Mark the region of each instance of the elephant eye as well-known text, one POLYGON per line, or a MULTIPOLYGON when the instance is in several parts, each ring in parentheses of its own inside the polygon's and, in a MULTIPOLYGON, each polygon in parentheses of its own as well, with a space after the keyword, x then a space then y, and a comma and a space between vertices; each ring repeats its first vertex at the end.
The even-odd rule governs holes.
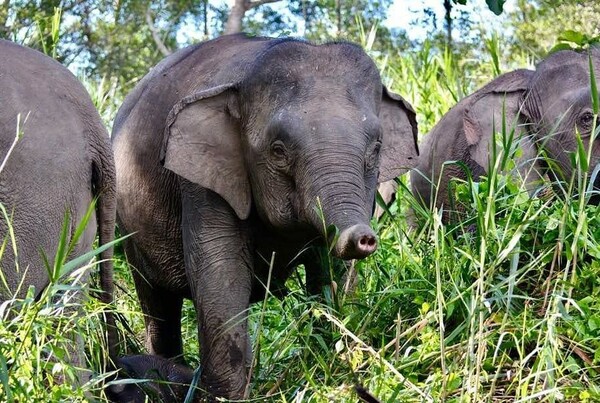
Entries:
POLYGON ((372 149, 368 155, 365 161, 366 170, 369 171, 375 168, 379 160, 379 156, 381 148, 381 142, 377 141, 372 149))
POLYGON ((277 140, 272 143, 271 148, 271 154, 274 160, 277 165, 282 165, 287 163, 287 151, 285 146, 282 141, 278 140, 277 140))
POLYGON ((577 124, 580 130, 586 132, 586 133, 591 131, 594 120, 594 116, 592 112, 588 111, 585 112, 579 116, 577 124))

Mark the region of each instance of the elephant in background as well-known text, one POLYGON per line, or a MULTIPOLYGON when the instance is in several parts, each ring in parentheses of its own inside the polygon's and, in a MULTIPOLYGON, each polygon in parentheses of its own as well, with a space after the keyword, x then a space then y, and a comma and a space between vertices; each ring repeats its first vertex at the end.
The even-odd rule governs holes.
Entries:
MULTIPOLYGON (((0 262, 0 270, 5 281, 0 282, 0 302, 14 297, 23 298, 29 286, 34 286, 38 296, 49 283, 49 275, 44 263, 42 251, 50 262, 54 261, 66 212, 68 212, 68 243, 73 237, 76 229, 96 197, 96 208, 70 256, 76 257, 90 251, 97 232, 100 245, 110 243, 114 237, 116 210, 116 181, 114 161, 107 132, 85 88, 65 67, 40 52, 0 39, 0 158, 5 164, 0 174, 0 202, 6 210, 10 222, 0 217, 0 237, 6 244, 0 262), (15 233, 16 254, 11 245, 9 227, 15 233), (14 142, 18 133, 21 137, 14 142)), ((106 303, 112 302, 112 247, 99 254, 102 292, 100 297, 106 303)), ((111 356, 116 358, 116 332, 112 315, 107 312, 108 339, 111 356)))
POLYGON ((202 367, 201 384, 210 397, 244 398, 252 355, 247 328, 246 311, 250 303, 264 297, 269 272, 272 267, 272 289, 278 288, 299 264, 304 264, 309 276, 318 277, 323 270, 312 245, 332 244, 332 254, 341 259, 365 258, 377 249, 377 237, 369 225, 378 180, 392 179, 415 165, 417 154, 417 127, 414 110, 404 99, 384 88, 375 65, 360 47, 349 43, 314 45, 300 40, 256 38, 233 34, 185 48, 163 60, 130 92, 118 113, 112 133, 118 180, 118 222, 123 232, 134 233, 124 244, 146 322, 146 346, 152 355, 182 360, 181 311, 183 298, 193 299, 198 317, 202 367))
MULTIPOLYGON (((494 140, 494 133, 501 129, 504 109, 507 128, 515 127, 514 139, 519 142, 520 155, 515 162, 518 175, 523 179, 526 189, 531 193, 542 180, 569 181, 574 173, 569 154, 577 150, 576 127, 581 134, 586 150, 592 140, 593 122, 592 102, 588 53, 573 51, 561 51, 550 55, 536 66, 536 70, 518 70, 501 75, 453 107, 420 143, 421 154, 417 166, 411 173, 410 179, 413 195, 427 207, 444 206, 443 218, 447 223, 453 203, 447 190, 451 178, 466 179, 466 173, 456 164, 443 164, 450 161, 460 161, 469 168, 474 179, 486 174, 491 145, 494 140)), ((591 53, 596 78, 600 76, 600 50, 594 48, 591 53)), ((600 146, 594 144, 590 164, 593 168, 600 160, 600 146)), ((600 181, 596 178, 595 188, 600 187, 600 181)))

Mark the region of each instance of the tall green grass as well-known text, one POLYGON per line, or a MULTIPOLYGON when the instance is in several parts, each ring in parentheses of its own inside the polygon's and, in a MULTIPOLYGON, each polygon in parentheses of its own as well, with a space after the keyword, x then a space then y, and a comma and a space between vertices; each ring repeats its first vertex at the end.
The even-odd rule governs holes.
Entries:
MULTIPOLYGON (((95 208, 93 202, 87 212, 72 234, 70 234, 70 216, 66 213, 53 262, 42 252, 46 268, 20 266, 16 257, 13 268, 4 260, 0 274, 3 301, 0 305, 0 400, 10 402, 87 401, 94 396, 99 396, 109 372, 105 371, 108 366, 108 348, 105 336, 106 327, 103 320, 105 313, 112 309, 89 295, 94 289, 89 280, 97 265, 92 259, 103 250, 116 242, 96 248, 81 256, 73 256, 73 252, 95 208), (6 289, 6 277, 27 271, 45 269, 49 280, 48 286, 41 290, 22 282, 17 290, 6 289)), ((0 262, 7 247, 11 248, 14 256, 18 256, 18 235, 13 231, 10 214, 0 203, 1 217, 8 229, 0 254, 0 262)))

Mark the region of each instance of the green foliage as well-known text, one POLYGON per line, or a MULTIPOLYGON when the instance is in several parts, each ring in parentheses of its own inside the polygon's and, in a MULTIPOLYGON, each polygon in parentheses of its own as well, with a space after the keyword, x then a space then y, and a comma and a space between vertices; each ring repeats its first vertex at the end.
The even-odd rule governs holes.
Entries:
MULTIPOLYGON (((503 11, 503 7, 506 2, 506 0, 486 0, 486 4, 487 4, 489 9, 497 15, 501 15, 503 11)), ((466 0, 453 0, 453 2, 458 4, 465 5, 466 5, 468 1, 466 0)))
POLYGON ((518 0, 516 10, 509 14, 510 25, 514 27, 513 50, 525 49, 532 54, 539 60, 558 42, 559 48, 578 47, 594 42, 600 34, 600 28, 597 22, 600 15, 600 3, 594 0, 538 0, 534 1, 518 0))
MULTIPOLYGON (((70 260, 74 249, 94 210, 93 203, 70 237, 68 232, 70 217, 66 213, 53 264, 45 259, 49 277, 49 285, 43 290, 37 290, 32 287, 16 290, 14 296, 1 295, 6 299, 0 306, 0 394, 8 401, 44 402, 64 400, 67 396, 69 401, 87 401, 90 395, 98 395, 107 376, 102 369, 107 367, 108 349, 104 342, 104 325, 101 319, 102 315, 108 308, 95 299, 87 298, 90 270, 96 265, 90 262, 92 258, 117 241, 70 260)), ((7 239, 2 242, 12 244, 14 255, 18 255, 9 216, 2 205, 3 219, 8 225, 7 239)), ((16 267, 10 268, 4 265, 3 270, 25 271, 33 269, 20 267, 15 263, 16 267)), ((4 288, 7 283, 2 270, 0 277, 4 288)), ((19 288, 28 286, 22 283, 19 288)))
POLYGON ((600 42, 600 35, 590 37, 584 33, 578 32, 571 30, 567 30, 560 35, 557 39, 557 44, 548 52, 550 53, 561 50, 579 50, 586 49, 600 42))
POLYGON ((43 52, 55 59, 57 55, 57 49, 59 38, 59 34, 62 11, 60 8, 54 8, 54 15, 44 18, 40 18, 36 21, 38 30, 38 36, 43 52))
POLYGON ((506 0, 486 0, 486 2, 489 8, 494 14, 498 15, 502 14, 503 10, 503 7, 506 2, 506 0))
POLYGON ((103 347, 103 328, 98 316, 101 310, 95 301, 90 301, 85 306, 87 314, 84 316, 76 314, 81 308, 79 296, 84 291, 81 285, 89 268, 76 272, 65 282, 52 284, 37 300, 31 288, 23 299, 12 299, 3 304, 1 313, 0 340, 0 396, 4 395, 7 401, 20 401, 37 402, 58 401, 66 398, 70 401, 87 401, 90 393, 97 394, 106 375, 90 372, 85 369, 90 363, 77 361, 78 350, 87 350, 89 359, 93 367, 104 368, 106 355, 101 355, 101 351, 107 352, 103 347))

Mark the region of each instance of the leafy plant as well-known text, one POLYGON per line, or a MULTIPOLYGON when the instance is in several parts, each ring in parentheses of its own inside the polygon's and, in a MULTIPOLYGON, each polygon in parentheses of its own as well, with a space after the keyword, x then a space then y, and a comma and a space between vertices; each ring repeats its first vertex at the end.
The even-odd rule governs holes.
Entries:
POLYGON ((600 35, 596 36, 589 36, 584 33, 571 30, 567 30, 560 35, 557 39, 557 44, 548 52, 551 53, 561 50, 584 50, 599 43, 600 43, 600 35))
MULTIPOLYGON (((68 232, 70 217, 66 214, 53 263, 45 259, 49 277, 49 285, 43 290, 37 290, 22 283, 23 290, 12 290, 15 295, 7 297, 0 307, 0 395, 6 396, 7 401, 52 401, 63 400, 67 395, 70 401, 87 401, 90 394, 98 394, 106 377, 111 374, 103 374, 109 352, 104 338, 105 327, 101 319, 103 312, 110 308, 92 298, 87 298, 90 271, 96 266, 91 260, 105 249, 115 244, 117 240, 78 257, 72 258, 73 251, 94 210, 93 202, 71 236, 68 232)), ((3 220, 9 228, 4 244, 9 243, 14 249, 14 255, 18 256, 10 217, 2 205, 3 220)), ((23 272, 31 268, 3 266, 3 270, 12 270, 23 272)), ((0 275, 3 285, 7 284, 2 270, 0 275)))

